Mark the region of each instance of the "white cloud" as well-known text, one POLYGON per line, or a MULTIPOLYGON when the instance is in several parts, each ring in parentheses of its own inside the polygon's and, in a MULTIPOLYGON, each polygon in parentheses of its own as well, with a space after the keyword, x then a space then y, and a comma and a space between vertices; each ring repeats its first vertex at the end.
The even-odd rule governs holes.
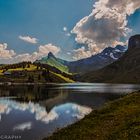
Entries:
MULTIPOLYGON (((127 16, 131 15, 132 14, 136 11, 136 9, 140 8, 140 1, 136 0, 99 0, 94 4, 93 8, 94 6, 93 10, 90 15, 85 17, 78 22, 72 31, 72 33, 76 34, 76 41, 79 43, 83 44, 87 44, 87 49, 85 49, 85 53, 87 53, 87 56, 91 56, 92 54, 100 52, 101 50, 110 45, 115 44, 113 43, 117 41, 119 42, 121 38, 121 37, 125 37, 130 31, 127 24, 127 16), (91 48, 95 48, 91 50, 96 50, 93 52, 89 53, 89 52, 91 48)), ((78 53, 80 52, 78 51, 77 51, 78 53)))
POLYGON ((97 53, 95 52, 99 52, 99 49, 96 45, 95 43, 93 48, 93 44, 92 46, 90 45, 89 44, 88 48, 84 47, 84 46, 78 49, 73 50, 74 52, 74 54, 73 59, 77 60, 86 58, 91 56, 95 54, 97 53))
POLYGON ((26 42, 33 44, 37 44, 38 42, 38 40, 39 39, 28 36, 19 36, 19 40, 20 39, 26 42))
POLYGON ((13 57, 15 55, 17 54, 13 51, 15 50, 8 50, 7 48, 8 46, 5 42, 4 44, 0 44, 0 59, 9 59, 13 57))
POLYGON ((80 59, 84 58, 89 57, 91 53, 89 52, 91 51, 86 51, 86 48, 85 47, 81 47, 81 48, 74 50, 74 54, 75 52, 73 59, 77 60, 80 59))
POLYGON ((60 53, 60 48, 54 45, 50 44, 45 44, 47 45, 43 45, 39 46, 38 51, 37 52, 33 52, 32 54, 27 53, 23 54, 20 54, 13 58, 13 62, 26 61, 32 61, 32 62, 43 57, 48 55, 49 52, 51 52, 56 55, 59 51, 60 53))
POLYGON ((72 35, 70 33, 66 33, 66 36, 70 37, 72 35))
POLYGON ((128 44, 128 40, 125 41, 127 42, 115 41, 114 40, 114 44, 111 45, 114 47, 116 47, 118 45, 126 46, 128 44))
POLYGON ((20 124, 18 125, 13 128, 14 132, 16 130, 24 131, 25 130, 30 130, 32 126, 32 123, 30 122, 26 122, 22 124, 20 124))
POLYGON ((58 54, 56 53, 60 52, 60 48, 54 45, 50 44, 45 44, 47 45, 43 45, 39 46, 39 50, 38 54, 40 54, 42 56, 48 54, 50 52, 54 53, 52 54, 58 54))
POLYGON ((68 30, 67 27, 63 27, 63 31, 66 32, 68 30))
POLYGON ((0 63, 15 63, 25 61, 32 61, 32 62, 43 57, 48 55, 49 52, 51 52, 56 55, 56 54, 60 52, 60 47, 58 47, 54 45, 50 44, 40 45, 37 51, 32 53, 32 54, 27 53, 19 54, 15 55, 17 54, 12 50, 8 50, 7 48, 7 44, 0 44, 0 59, 1 57, 0 63))
POLYGON ((67 27, 63 27, 63 31, 65 32, 65 36, 70 37, 71 35, 71 33, 69 32, 67 27))

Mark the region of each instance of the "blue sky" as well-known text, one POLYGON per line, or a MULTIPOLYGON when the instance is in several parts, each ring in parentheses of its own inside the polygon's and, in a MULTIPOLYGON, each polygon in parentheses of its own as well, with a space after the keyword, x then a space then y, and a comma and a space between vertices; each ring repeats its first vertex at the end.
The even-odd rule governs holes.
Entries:
POLYGON ((40 44, 52 43, 53 44, 61 47, 62 49, 60 54, 61 56, 66 58, 66 52, 67 52, 75 47, 74 38, 75 37, 69 37, 64 34, 67 34, 63 31, 63 27, 67 27, 70 32, 72 29, 79 20, 90 13, 92 6, 93 2, 90 0, 35 0, 0 0, 0 43, 6 43, 8 44, 8 48, 13 49, 18 53, 22 53, 31 52, 35 51, 40 44), (17 37, 20 35, 26 36, 26 35, 35 37, 39 39, 39 43, 34 45, 24 42, 17 37))
MULTIPOLYGON (((31 53, 37 51, 38 47, 41 45, 49 44, 50 43, 56 46, 59 46, 61 50, 57 55, 57 56, 67 60, 71 60, 73 56, 66 54, 77 48, 79 48, 83 45, 79 45, 75 40, 75 35, 68 35, 71 31, 80 20, 91 13, 93 8, 94 0, 0 0, 0 44, 5 43, 9 44, 7 49, 14 50, 16 54, 31 53), (33 37, 38 39, 38 43, 34 44, 19 39, 19 35, 24 37, 27 36, 33 37), (66 27, 65 32, 62 28, 66 27)), ((128 17, 128 27, 132 27, 132 31, 130 34, 140 33, 140 29, 139 25, 140 21, 140 10, 138 10, 128 17)))

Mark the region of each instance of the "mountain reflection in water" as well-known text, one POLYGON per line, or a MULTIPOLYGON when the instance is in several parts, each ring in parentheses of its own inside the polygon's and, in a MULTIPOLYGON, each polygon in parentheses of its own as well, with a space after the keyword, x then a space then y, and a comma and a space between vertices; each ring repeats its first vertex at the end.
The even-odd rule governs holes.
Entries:
POLYGON ((105 103, 112 100, 116 99, 120 97, 126 93, 134 91, 140 89, 140 85, 121 85, 99 84, 77 84, 70 84, 58 85, 54 87, 42 86, 1 86, 0 89, 0 135, 8 135, 13 134, 22 136, 22 140, 38 140, 48 136, 59 128, 62 128, 79 120, 83 118, 93 110, 101 106, 105 103))

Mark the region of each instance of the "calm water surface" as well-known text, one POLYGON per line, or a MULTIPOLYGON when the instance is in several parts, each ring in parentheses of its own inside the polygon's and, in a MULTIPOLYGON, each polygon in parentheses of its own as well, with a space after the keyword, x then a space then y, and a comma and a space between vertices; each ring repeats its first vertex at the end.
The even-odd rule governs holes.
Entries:
POLYGON ((93 110, 98 108, 102 106, 107 102, 118 98, 126 94, 136 90, 140 90, 140 85, 136 85, 104 84, 92 84, 84 83, 86 84, 79 83, 74 84, 60 84, 54 87, 42 86, 0 86, 0 135, 12 135, 21 136, 21 140, 40 140, 45 137, 51 134, 58 129, 62 128, 79 120, 83 118, 93 110))

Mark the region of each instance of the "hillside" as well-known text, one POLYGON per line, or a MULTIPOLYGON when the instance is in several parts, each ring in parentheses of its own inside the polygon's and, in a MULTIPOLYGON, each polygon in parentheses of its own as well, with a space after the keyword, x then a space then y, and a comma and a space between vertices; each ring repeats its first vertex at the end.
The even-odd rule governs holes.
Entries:
POLYGON ((82 75, 80 80, 86 82, 101 82, 118 83, 140 83, 140 35, 135 35, 130 38, 129 43, 128 49, 126 52, 120 59, 113 63, 100 70, 96 71, 97 72, 92 71, 84 75, 82 75))
POLYGON ((22 63, 6 65, 1 66, 0 69, 0 82, 5 83, 5 82, 20 83, 68 83, 75 82, 72 79, 73 76, 71 75, 66 74, 48 65, 45 65, 33 64, 30 62, 22 62, 22 63))
POLYGON ((93 140, 91 139, 98 140, 139 140, 140 138, 140 110, 140 92, 136 92, 136 93, 131 94, 121 98, 121 99, 111 102, 107 104, 103 108, 98 110, 94 110, 92 113, 87 116, 82 120, 66 128, 64 128, 55 133, 50 137, 42 140, 93 140))
POLYGON ((65 63, 66 61, 60 59, 55 57, 53 54, 53 53, 50 52, 48 55, 49 56, 44 57, 41 59, 36 61, 35 63, 40 63, 47 64, 51 66, 53 66, 62 71, 63 72, 64 72, 68 73, 69 71, 69 69, 67 65, 65 65, 65 63))

